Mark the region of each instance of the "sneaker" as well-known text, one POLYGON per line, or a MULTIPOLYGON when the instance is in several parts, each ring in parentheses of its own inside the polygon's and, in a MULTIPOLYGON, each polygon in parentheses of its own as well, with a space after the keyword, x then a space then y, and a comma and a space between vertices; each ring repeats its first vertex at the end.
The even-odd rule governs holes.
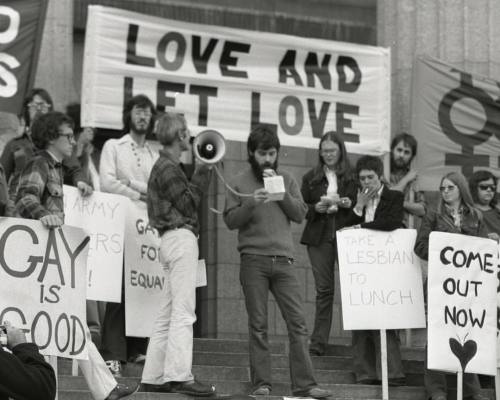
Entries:
POLYGON ((105 362, 108 368, 114 377, 117 378, 122 377, 122 369, 120 361, 116 360, 109 360, 105 362))
POLYGON ((141 383, 139 390, 139 392, 145 392, 166 393, 171 393, 172 391, 171 385, 169 381, 165 383, 160 385, 158 384, 153 384, 141 383))
POLYGON ((185 394, 193 396, 205 397, 214 395, 216 393, 215 386, 203 383, 196 380, 185 382, 171 382, 172 392, 177 393, 185 394))
POLYGON ((301 391, 293 392, 294 396, 301 397, 306 397, 318 399, 322 399, 331 396, 331 392, 327 390, 319 388, 320 387, 314 387, 309 389, 301 391))
POLYGON ((117 386, 113 389, 105 400, 116 400, 129 396, 133 394, 139 389, 139 385, 138 384, 133 387, 128 386, 124 384, 117 384, 117 386))
POLYGON ((271 391, 269 387, 265 386, 260 386, 262 387, 259 387, 252 392, 252 395, 257 396, 269 396, 271 391))

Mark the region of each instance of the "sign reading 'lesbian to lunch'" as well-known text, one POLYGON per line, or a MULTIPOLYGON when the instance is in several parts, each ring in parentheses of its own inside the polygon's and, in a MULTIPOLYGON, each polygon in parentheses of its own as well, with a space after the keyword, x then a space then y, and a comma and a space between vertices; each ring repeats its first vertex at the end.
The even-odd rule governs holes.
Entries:
POLYGON ((260 123, 267 124, 278 133, 284 145, 317 148, 319 138, 326 132, 334 131, 341 134, 350 152, 379 155, 389 150, 390 130, 390 49, 363 45, 190 23, 160 18, 119 9, 99 6, 89 6, 85 43, 82 94, 82 113, 83 125, 115 129, 122 129, 122 111, 124 103, 134 95, 147 94, 160 110, 173 108, 184 114, 194 132, 208 128, 220 131, 226 139, 245 141, 251 128, 260 123))
POLYGON ((493 240, 463 235, 439 232, 432 232, 429 239, 428 311, 428 368, 456 372, 465 372, 496 375, 496 329, 497 311, 496 300, 497 290, 497 245, 493 240))
POLYGON ((425 321, 422 280, 419 260, 413 251, 417 231, 408 229, 400 229, 390 232, 386 232, 364 229, 348 229, 337 232, 337 240, 344 330, 373 329, 396 329, 425 327, 425 321))

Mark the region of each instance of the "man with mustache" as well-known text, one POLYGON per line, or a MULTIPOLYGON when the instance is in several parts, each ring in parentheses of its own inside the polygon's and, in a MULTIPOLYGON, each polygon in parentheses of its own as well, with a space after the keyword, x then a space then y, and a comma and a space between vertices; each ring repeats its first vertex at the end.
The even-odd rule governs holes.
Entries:
MULTIPOLYGON (((126 196, 132 200, 146 202, 147 184, 152 168, 158 157, 158 153, 150 147, 146 141, 146 135, 152 132, 154 125, 155 108, 151 100, 145 95, 136 95, 128 101, 123 111, 123 120, 125 135, 118 139, 110 139, 104 145, 101 153, 99 173, 102 191, 126 196)), ((114 376, 121 376, 121 364, 129 360, 137 362, 144 362, 147 345, 146 338, 125 337, 125 315, 124 292, 122 287, 122 303, 107 303, 103 324, 102 341, 102 354, 114 376)))
POLYGON ((312 364, 308 349, 308 332, 304 316, 303 305, 293 257, 294 253, 291 222, 302 223, 308 208, 302 198, 299 186, 291 174, 278 167, 278 156, 280 144, 277 134, 266 126, 260 125, 253 129, 249 136, 247 144, 248 159, 250 167, 246 168, 233 179, 231 186, 239 193, 248 194, 240 196, 231 192, 227 192, 224 220, 229 229, 238 229, 238 249, 240 253, 240 281, 243 288, 248 316, 250 351, 250 366, 253 395, 268 396, 272 390, 271 373, 271 358, 267 334, 268 308, 269 290, 273 293, 287 326, 290 344, 289 357, 293 396, 319 398, 327 397, 332 393, 318 387, 314 377, 312 364), (263 186, 263 177, 282 175, 286 191, 282 200, 270 201, 269 194, 263 186))
POLYGON ((417 183, 418 173, 415 169, 411 169, 411 163, 417 153, 417 141, 412 135, 403 132, 392 139, 391 146, 390 183, 390 189, 403 192, 404 196, 404 205, 405 213, 403 221, 406 227, 409 227, 409 214, 418 217, 422 217, 425 213, 426 202, 423 192, 419 191, 417 183))

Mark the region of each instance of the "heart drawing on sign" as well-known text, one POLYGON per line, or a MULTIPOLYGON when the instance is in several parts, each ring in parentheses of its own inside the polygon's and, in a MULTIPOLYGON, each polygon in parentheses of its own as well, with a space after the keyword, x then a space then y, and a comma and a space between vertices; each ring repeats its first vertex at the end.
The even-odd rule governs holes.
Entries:
POLYGON ((477 343, 473 340, 467 340, 463 345, 453 338, 449 338, 449 344, 450 348, 453 353, 459 360, 462 368, 462 372, 464 372, 466 367, 470 360, 474 357, 477 352, 477 343))

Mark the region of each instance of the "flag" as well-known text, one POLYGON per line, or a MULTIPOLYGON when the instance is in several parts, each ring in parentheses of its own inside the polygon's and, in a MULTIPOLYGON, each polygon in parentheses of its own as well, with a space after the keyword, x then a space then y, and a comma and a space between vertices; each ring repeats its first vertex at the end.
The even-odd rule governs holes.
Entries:
POLYGON ((2 0, 0 7, 0 111, 15 113, 19 113, 22 107, 23 100, 33 85, 37 64, 48 0, 2 0))

